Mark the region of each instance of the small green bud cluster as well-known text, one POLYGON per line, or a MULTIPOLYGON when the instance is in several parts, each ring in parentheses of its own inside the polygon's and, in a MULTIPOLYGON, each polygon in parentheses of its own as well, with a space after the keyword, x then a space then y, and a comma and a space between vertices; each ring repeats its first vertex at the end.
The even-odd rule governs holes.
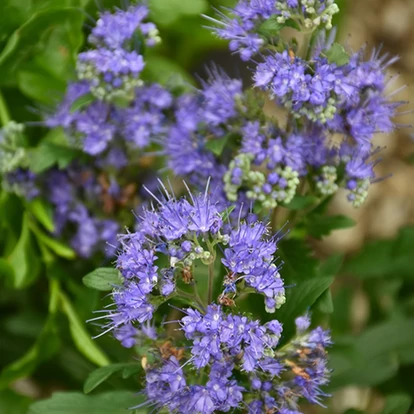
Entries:
POLYGON ((338 189, 338 185, 336 184, 337 178, 337 169, 333 166, 326 165, 321 168, 321 172, 319 176, 315 177, 317 191, 324 196, 328 196, 336 193, 338 189))
POLYGON ((285 23, 289 19, 296 21, 307 31, 312 31, 321 26, 328 30, 332 28, 332 16, 340 11, 334 0, 327 0, 322 2, 321 0, 298 0, 298 4, 297 8, 290 8, 286 1, 277 1, 275 7, 279 10, 280 14, 277 18, 277 22, 281 24, 285 23))
POLYGON ((350 194, 348 195, 348 199, 352 204, 355 208, 357 208, 361 206, 365 201, 368 195, 368 192, 370 184, 370 180, 368 178, 363 180, 358 180, 356 188, 352 190, 350 190, 350 194))
POLYGON ((27 152, 24 147, 24 135, 23 137, 24 126, 13 121, 9 121, 0 131, 0 173, 3 174, 9 173, 20 167, 25 168, 28 166, 28 157, 27 152))
POLYGON ((143 85, 142 79, 133 77, 129 75, 122 75, 117 78, 118 84, 114 85, 113 83, 105 81, 103 74, 99 73, 94 65, 87 62, 77 62, 77 73, 79 79, 88 81, 90 85, 90 91, 98 100, 102 100, 110 102, 125 101, 129 102, 134 98, 134 89, 143 85))

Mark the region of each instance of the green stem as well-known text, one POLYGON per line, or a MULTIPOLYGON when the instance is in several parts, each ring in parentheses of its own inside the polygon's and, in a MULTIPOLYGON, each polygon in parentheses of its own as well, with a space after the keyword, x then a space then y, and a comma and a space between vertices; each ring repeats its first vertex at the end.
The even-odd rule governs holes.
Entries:
POLYGON ((177 289, 176 294, 176 296, 187 300, 189 301, 191 305, 195 307, 203 313, 204 311, 205 306, 204 305, 201 301, 199 301, 197 297, 195 297, 192 295, 179 289, 177 289))
POLYGON ((300 48, 299 49, 297 53, 297 55, 301 58, 305 60, 307 59, 310 47, 312 35, 313 35, 313 31, 309 31, 311 32, 305 32, 303 33, 303 37, 300 48))
POLYGON ((11 119, 10 116, 5 100, 0 90, 0 124, 4 126, 9 123, 11 119))
POLYGON ((208 265, 208 300, 208 304, 211 304, 213 297, 214 276, 214 261, 208 265))

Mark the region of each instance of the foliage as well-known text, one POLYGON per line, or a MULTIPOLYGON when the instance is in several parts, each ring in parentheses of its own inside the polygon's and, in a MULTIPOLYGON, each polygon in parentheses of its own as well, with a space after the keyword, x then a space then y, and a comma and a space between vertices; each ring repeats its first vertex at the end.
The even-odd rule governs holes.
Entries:
MULTIPOLYGON (((0 323, 0 371, 0 412, 19 414, 123 413, 127 407, 137 414, 147 412, 147 408, 136 408, 145 398, 137 395, 145 371, 155 360, 154 352, 147 343, 140 348, 125 349, 108 336, 100 337, 102 328, 84 322, 98 309, 111 309, 112 291, 123 284, 122 269, 113 267, 115 253, 106 257, 103 251, 83 259, 65 237, 56 235, 58 226, 52 203, 44 198, 26 199, 9 191, 4 185, 0 190, 0 310, 3 317, 0 323), (48 399, 34 401, 20 390, 19 381, 31 381, 38 391, 36 398, 54 392, 54 384, 66 392, 56 392, 48 399)), ((369 241, 356 255, 347 258, 340 254, 322 258, 315 247, 316 240, 322 240, 334 231, 355 226, 354 220, 342 215, 327 215, 326 210, 333 193, 322 195, 317 192, 317 181, 309 178, 290 201, 277 206, 270 221, 274 231, 288 221, 286 233, 277 240, 277 263, 284 282, 286 303, 272 315, 263 309, 263 297, 242 282, 245 292, 238 303, 240 311, 265 323, 276 319, 284 325, 280 345, 286 347, 295 336, 295 319, 309 312, 313 317, 313 325, 331 329, 334 344, 329 353, 329 362, 333 371, 330 390, 337 391, 348 386, 368 387, 384 397, 383 414, 406 414, 412 406, 414 393, 412 370, 414 363, 414 227, 401 228, 395 239, 369 241), (362 292, 370 311, 363 326, 356 331, 352 320, 353 298, 362 292)), ((28 123, 25 134, 25 166, 34 173, 47 175, 52 170, 61 171, 86 157, 80 146, 72 145, 63 128, 46 129, 43 114, 52 113, 64 94, 68 84, 76 79, 77 55, 88 50, 86 39, 90 32, 88 17, 97 18, 98 6, 90 0, 2 0, 0 6, 0 127, 12 121, 28 123)), ((193 75, 209 54, 224 50, 228 43, 206 29, 207 21, 201 14, 214 15, 213 7, 232 7, 235 2, 199 0, 149 0, 150 20, 157 24, 162 43, 145 51, 146 65, 142 73, 144 82, 156 82, 170 89, 173 99, 201 84, 193 75)), ((151 300, 157 305, 157 323, 176 306, 198 306, 220 292, 223 282, 229 275, 221 264, 223 250, 202 246, 217 258, 213 268, 216 278, 214 287, 206 285, 210 270, 200 262, 194 268, 202 295, 189 303, 190 286, 180 286, 181 294, 171 298, 174 304, 171 309, 152 292, 151 300)), ((235 125, 219 139, 210 139, 215 126, 205 123, 207 159, 230 159, 242 136, 240 125, 235 125)), ((281 30, 288 27, 294 31, 301 30, 301 22, 295 16, 282 22, 272 18, 260 23, 257 32, 277 49, 281 30)), ((323 53, 330 65, 345 66, 351 61, 348 51, 338 43, 332 43, 323 53)), ((252 94, 245 102, 240 98, 238 109, 253 120, 262 119, 260 99, 252 94), (250 115, 252 101, 257 107, 250 115)), ((156 160, 157 146, 153 144, 140 162, 139 170, 154 175, 161 162, 156 160)), ((134 224, 128 203, 112 206, 108 197, 100 201, 118 212, 121 227, 127 222, 132 233, 134 224)), ((97 101, 93 93, 86 93, 71 102, 69 113, 81 113, 97 101)), ((223 223, 230 223, 239 212, 239 206, 220 211, 223 223)), ((289 51, 291 59, 301 52, 295 39, 289 51)), ((106 9, 120 6, 120 1, 106 0, 101 3, 106 9)), ((117 109, 130 104, 124 95, 114 105, 117 109)), ((165 256, 156 262, 159 269, 168 268, 165 256)), ((338 181, 344 182, 346 173, 338 166, 338 181)), ((254 213, 266 215, 255 203, 254 213)), ((173 181, 173 187, 180 193, 180 184, 173 181)), ((339 23, 344 21, 340 15, 333 18, 339 23)), ((166 117, 173 116, 169 107, 166 117)))

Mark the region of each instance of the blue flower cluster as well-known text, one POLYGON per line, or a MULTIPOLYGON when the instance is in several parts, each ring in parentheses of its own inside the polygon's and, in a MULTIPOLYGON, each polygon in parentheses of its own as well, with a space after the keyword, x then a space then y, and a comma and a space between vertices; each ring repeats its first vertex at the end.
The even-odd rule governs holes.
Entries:
POLYGON ((114 291, 113 297, 118 310, 108 312, 107 317, 109 321, 106 329, 115 330, 115 335, 125 343, 132 344, 131 336, 125 337, 126 332, 135 335, 134 323, 141 324, 151 319, 159 303, 158 297, 164 298, 161 302, 180 293, 181 288, 177 288, 178 284, 184 283, 196 261, 208 265, 214 262, 220 249, 225 253, 222 262, 228 275, 225 280, 220 298, 222 302, 233 301, 238 294, 239 287, 246 286, 265 296, 266 307, 271 313, 285 302, 284 289, 273 254, 276 250, 276 243, 273 238, 267 239, 268 229, 263 223, 240 223, 236 229, 225 229, 222 214, 207 193, 192 197, 190 192, 191 203, 184 199, 175 200, 167 191, 164 200, 158 200, 159 208, 144 209, 137 224, 136 231, 121 237, 122 248, 117 261, 117 267, 123 277, 123 285, 114 291), (168 266, 160 269, 156 263, 160 255, 166 257, 168 266))
POLYGON ((330 30, 332 26, 332 16, 340 10, 333 0, 285 0, 281 1, 267 0, 240 0, 231 11, 231 18, 219 10, 217 19, 205 16, 216 25, 211 28, 219 37, 230 41, 229 46, 231 51, 239 53, 242 60, 247 62, 254 55, 278 41, 279 31, 285 26, 291 26, 306 32, 312 32, 320 26, 330 30))
POLYGON ((102 13, 88 39, 91 44, 97 48, 79 54, 78 58, 77 71, 80 80, 86 80, 89 84, 91 93, 101 100, 112 101, 121 98, 129 97, 142 82, 140 75, 145 65, 142 53, 143 46, 153 46, 160 40, 157 29, 153 23, 144 21, 148 14, 148 8, 141 4, 136 6, 132 6, 125 10, 118 10, 113 14, 106 12, 102 13))
POLYGON ((310 321, 307 316, 296 319, 297 333, 289 344, 280 349, 276 348, 282 333, 282 326, 278 321, 274 320, 263 325, 258 321, 243 315, 225 312, 221 306, 209 305, 204 314, 190 308, 183 310, 185 315, 179 322, 186 338, 191 344, 189 353, 185 352, 186 347, 170 349, 155 366, 146 367, 146 394, 150 405, 159 409, 166 408, 171 412, 210 414, 219 411, 227 412, 231 410, 239 409, 254 413, 274 412, 300 413, 298 403, 302 397, 312 404, 321 404, 321 399, 327 396, 320 388, 329 382, 330 371, 327 367, 326 348, 331 345, 329 333, 319 327, 309 332, 310 321), (205 385, 192 382, 190 364, 206 377, 205 385), (237 371, 239 380, 234 379, 237 371))
POLYGON ((112 295, 115 307, 101 311, 105 314, 94 319, 107 321, 103 326, 103 333, 113 331, 115 337, 127 348, 141 343, 143 335, 151 337, 152 359, 144 358, 146 404, 156 408, 176 412, 209 414, 213 412, 244 408, 257 413, 298 409, 298 400, 303 397, 312 403, 318 403, 326 395, 320 388, 328 383, 330 373, 326 365, 326 349, 331 343, 328 332, 320 328, 309 330, 310 322, 308 316, 297 319, 297 335, 282 348, 278 347, 284 327, 275 319, 264 324, 236 310, 238 298, 251 292, 259 293, 264 296, 267 312, 273 312, 285 302, 283 281, 274 262, 277 245, 274 237, 269 237, 267 225, 252 218, 224 228, 224 217, 227 213, 219 210, 213 194, 205 193, 178 199, 161 184, 165 195, 158 197, 153 195, 157 205, 143 211, 138 221, 135 232, 120 236, 122 247, 116 263, 123 283, 114 287, 112 295), (184 336, 173 343, 165 338, 165 334, 155 332, 151 324, 156 318, 155 314, 160 305, 176 300, 191 306, 179 310, 180 319, 176 322, 184 336), (220 279, 218 274, 225 274, 220 295, 214 298, 213 287, 220 279), (207 293, 201 289, 207 283, 207 293))
POLYGON ((372 158, 379 151, 372 143, 375 133, 390 133, 394 127, 393 119, 401 102, 391 102, 387 93, 386 68, 396 61, 374 51, 369 60, 364 59, 364 49, 349 56, 342 47, 329 41, 316 41, 313 49, 297 54, 278 32, 276 48, 281 51, 275 53, 270 45, 265 42, 260 25, 276 20, 279 25, 293 19, 300 27, 313 31, 320 25, 329 26, 332 14, 338 10, 333 1, 298 1, 274 2, 262 0, 239 1, 232 11, 233 19, 220 14, 216 31, 222 37, 230 40, 230 50, 238 50, 244 60, 249 60, 255 53, 259 58, 259 62, 254 61, 253 80, 257 91, 243 90, 240 82, 217 72, 211 81, 202 84, 201 90, 181 98, 172 127, 164 146, 169 168, 177 174, 185 177, 187 181, 202 188, 210 177, 223 205, 230 202, 237 205, 256 206, 255 211, 274 209, 279 204, 288 205, 299 191, 307 191, 319 197, 330 196, 343 187, 348 193, 348 199, 356 208, 366 200, 370 184, 376 180, 373 168, 378 161, 372 158), (258 89, 263 90, 266 98, 286 110, 277 118, 265 111, 258 112, 260 95, 258 89), (237 93, 230 93, 233 85, 237 85, 237 93), (211 116, 211 106, 215 111, 216 116, 211 116), (212 107, 209 102, 216 102, 212 107))

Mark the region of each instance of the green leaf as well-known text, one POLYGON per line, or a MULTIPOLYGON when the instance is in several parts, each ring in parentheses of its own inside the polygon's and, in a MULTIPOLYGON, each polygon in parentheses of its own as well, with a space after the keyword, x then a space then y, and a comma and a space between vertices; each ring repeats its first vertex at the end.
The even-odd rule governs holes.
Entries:
MULTIPOLYGON (((32 14, 32 16, 10 36, 6 45, 0 55, 0 83, 5 83, 9 84, 16 74, 23 62, 33 55, 40 61, 43 54, 36 51, 36 47, 41 41, 45 41, 45 36, 57 26, 71 19, 77 19, 78 24, 82 24, 83 15, 81 10, 77 8, 63 7, 50 7, 32 14)), ((57 53, 61 55, 62 59, 62 63, 59 62, 59 68, 64 66, 67 72, 68 61, 67 54, 72 60, 71 51, 65 51, 63 47, 59 49, 59 44, 56 44, 52 53, 57 53)), ((49 60, 49 68, 56 65, 55 60, 51 66, 50 56, 46 54, 45 61, 49 60)), ((59 26, 57 30, 61 30, 59 26)))
POLYGON ((400 363, 409 364, 414 362, 414 357, 411 352, 414 347, 414 319, 394 319, 375 326, 366 330, 359 336, 354 338, 350 338, 348 346, 344 348, 340 345, 341 341, 339 337, 335 339, 336 344, 330 352, 330 362, 333 369, 332 381, 331 388, 336 388, 348 385, 375 386, 391 378, 398 370, 400 363), (411 354, 411 358, 406 358, 411 354))
POLYGON ((392 240, 379 240, 368 243, 361 252, 345 263, 343 271, 363 279, 377 278, 382 277, 394 277, 397 275, 406 278, 410 280, 414 280, 414 257, 413 253, 414 239, 414 226, 401 229, 396 239, 392 240))
POLYGON ((61 257, 69 260, 74 259, 76 255, 75 251, 68 246, 61 242, 45 234, 33 223, 30 227, 34 235, 36 236, 38 243, 43 245, 48 248, 61 257))
MULTIPOLYGON (((130 408, 139 405, 143 402, 143 397, 136 396, 136 393, 129 391, 114 391, 91 396, 80 393, 72 392, 55 392, 50 399, 39 401, 31 405, 27 414, 127 414, 130 408)), ((130 410, 130 414, 143 414, 147 412, 146 408, 130 410)))
POLYGON ((16 289, 21 289, 27 286, 35 280, 38 275, 40 263, 36 254, 29 228, 29 219, 27 213, 23 217, 22 228, 19 240, 8 258, 8 262, 12 267, 14 271, 14 277, 10 284, 16 289))
POLYGON ((105 366, 111 363, 106 356, 91 338, 77 314, 70 301, 63 292, 60 292, 60 299, 63 311, 68 318, 71 335, 76 346, 81 353, 92 362, 99 366, 105 366))
POLYGON ((88 287, 96 290, 105 291, 112 291, 113 287, 121 284, 122 283, 119 272, 116 268, 98 268, 84 276, 82 280, 84 284, 88 287))
POLYGON ((0 392, 0 413, 9 414, 22 414, 26 413, 29 406, 32 401, 31 399, 25 396, 17 394, 18 393, 8 389, 0 392))
POLYGON ((285 282, 285 286, 289 286, 286 290, 286 302, 277 312, 276 318, 283 324, 284 339, 288 340, 293 334, 295 330, 294 320, 305 313, 329 287, 332 283, 334 279, 331 277, 326 277, 322 278, 318 278, 300 281, 292 285, 285 282))
POLYGON ((55 318, 57 310, 57 304, 59 296, 59 286, 56 281, 52 281, 49 303, 49 315, 47 320, 34 345, 30 348, 28 352, 19 359, 3 369, 0 375, 0 389, 3 389, 13 382, 20 378, 29 376, 34 371, 38 365, 47 360, 57 353, 59 346, 59 342, 55 318))
POLYGON ((300 29, 299 25, 294 21, 295 20, 289 19, 283 23, 278 23, 277 20, 277 16, 272 18, 268 19, 263 23, 262 23, 258 29, 258 32, 264 36, 275 36, 279 34, 280 30, 281 30, 285 27, 289 27, 293 28, 297 30, 301 30, 300 29))
POLYGON ((307 221, 306 226, 310 235, 314 237, 319 239, 324 236, 328 235, 333 231, 339 229, 343 229, 352 227, 356 224, 355 221, 348 217, 343 215, 328 216, 324 215, 311 215, 307 221))
POLYGON ((64 145, 56 144, 52 142, 42 142, 36 149, 32 150, 29 161, 29 168, 35 173, 40 173, 44 171, 52 166, 56 164, 61 168, 65 168, 79 153, 79 151, 64 145))
POLYGON ((0 258, 0 278, 3 277, 7 278, 6 279, 11 281, 15 279, 15 275, 13 267, 12 267, 6 259, 2 258, 0 258))
POLYGON ((49 205, 43 200, 39 198, 36 198, 29 203, 29 210, 34 216, 44 227, 47 231, 52 232, 56 229, 53 221, 53 215, 51 206, 49 205))
POLYGON ((217 156, 221 156, 222 153, 228 141, 228 136, 226 136, 222 138, 215 138, 211 139, 206 143, 205 148, 207 149, 217 156))
POLYGON ((165 57, 157 55, 146 55, 146 61, 144 70, 142 76, 145 80, 155 82, 165 85, 170 84, 175 77, 181 79, 181 83, 192 85, 194 81, 183 68, 174 61, 165 57))
POLYGON ((339 272, 342 266, 344 258, 344 254, 335 254, 330 256, 330 257, 320 264, 320 267, 319 272, 321 276, 336 276, 339 272))
POLYGON ((314 307, 318 309, 321 313, 329 314, 334 312, 334 308, 331 290, 329 288, 322 293, 322 294, 317 300, 314 307))
POLYGON ((286 209, 287 208, 291 210, 301 210, 309 207, 316 203, 319 199, 315 196, 311 196, 311 195, 304 196, 297 194, 293 197, 293 198, 290 203, 286 205, 286 209))
POLYGON ((227 221, 230 216, 230 215, 235 208, 235 206, 231 206, 227 208, 221 213, 221 215, 222 221, 225 222, 227 221))
POLYGON ((412 402, 412 398, 409 394, 401 393, 392 394, 386 397, 385 406, 381 414, 407 414, 409 411, 412 402))
POLYGON ((128 369, 127 373, 128 375, 122 377, 126 378, 142 370, 141 364, 120 363, 116 363, 118 364, 113 364, 102 367, 95 370, 90 373, 84 384, 83 390, 85 394, 89 393, 115 373, 120 371, 124 371, 128 369))
POLYGON ((56 104, 56 97, 63 95, 66 85, 64 80, 54 78, 46 71, 34 67, 29 70, 20 70, 17 76, 17 79, 20 90, 27 96, 43 104, 56 104))
POLYGON ((207 0, 150 0, 149 5, 151 13, 151 20, 160 25, 170 25, 180 18, 181 16, 192 15, 199 15, 208 10, 208 4, 207 0))
POLYGON ((349 63, 350 57, 348 53, 345 50, 343 46, 337 43, 334 43, 329 50, 325 52, 328 59, 329 63, 334 63, 339 66, 341 66, 345 65, 349 63))
POLYGON ((86 93, 75 100, 72 104, 70 108, 70 112, 72 113, 78 111, 78 110, 83 108, 91 103, 95 101, 95 99, 96 99, 92 93, 86 93))

